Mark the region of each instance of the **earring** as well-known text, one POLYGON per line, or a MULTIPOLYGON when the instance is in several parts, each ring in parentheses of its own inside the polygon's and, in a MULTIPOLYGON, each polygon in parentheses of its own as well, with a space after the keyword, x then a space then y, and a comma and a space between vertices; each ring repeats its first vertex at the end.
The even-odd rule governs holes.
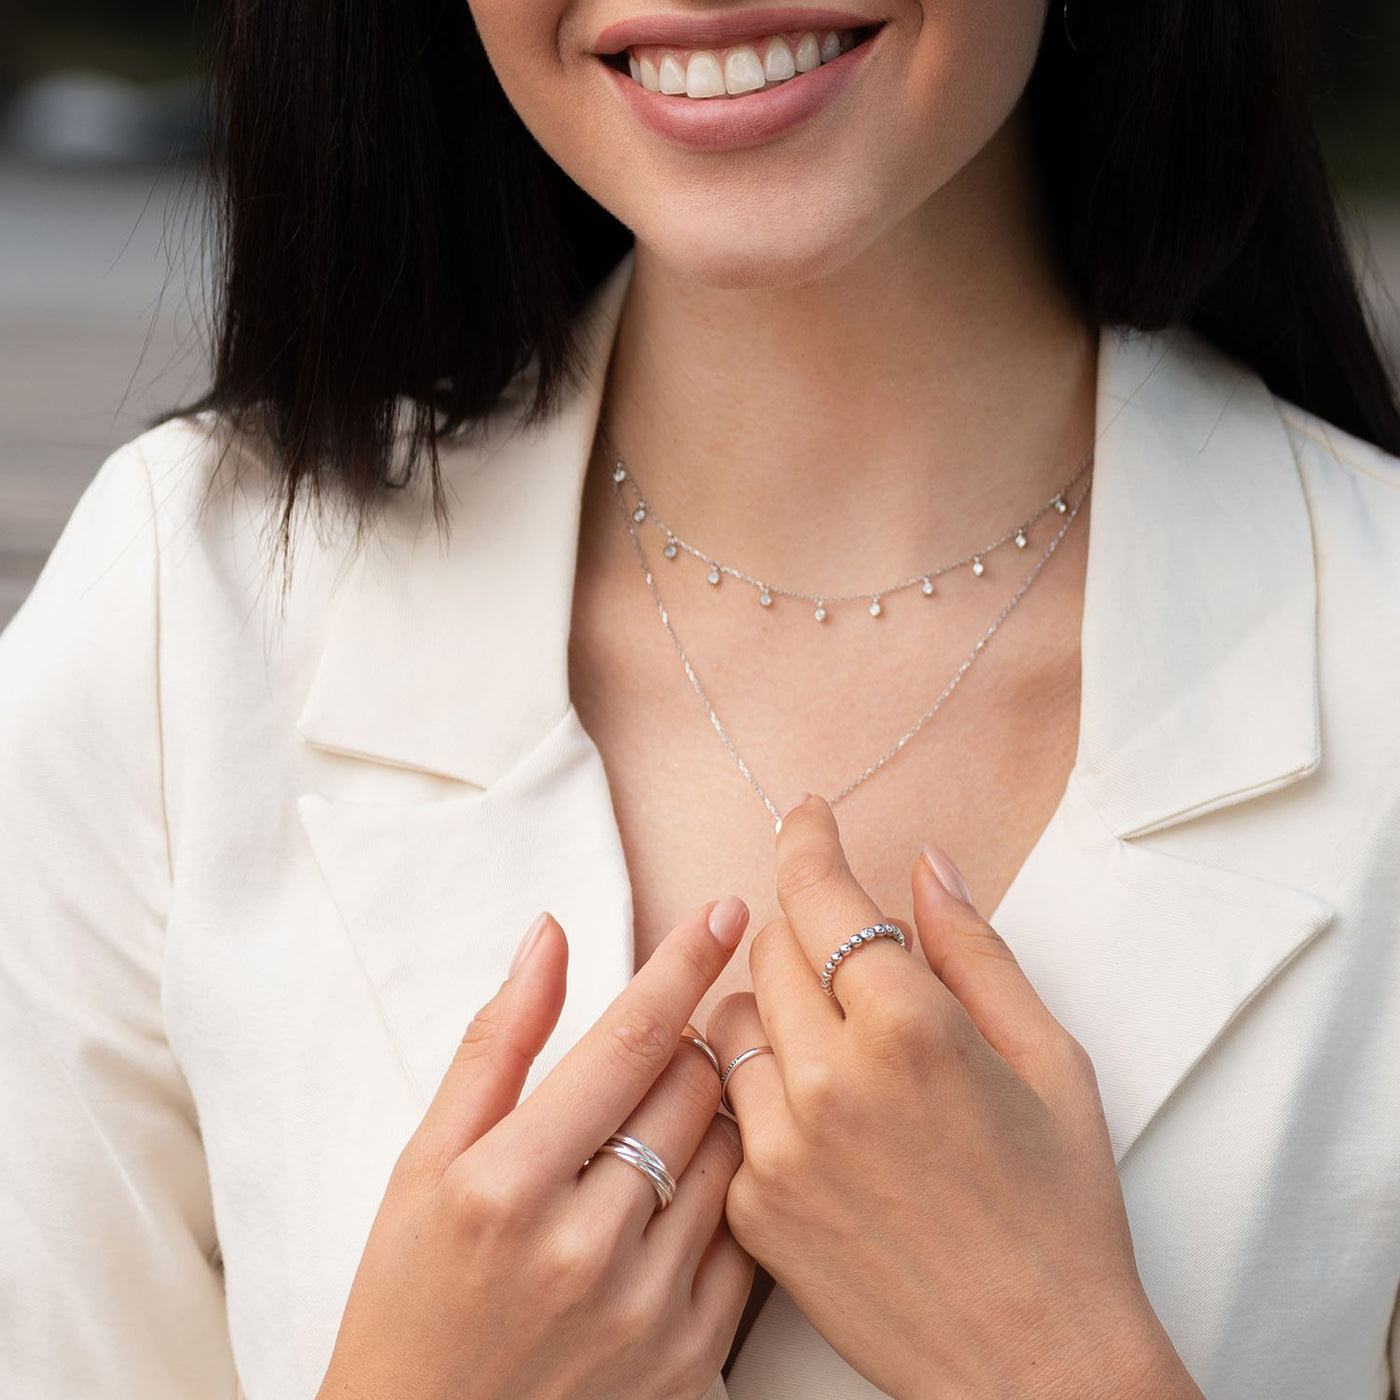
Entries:
POLYGON ((1078 47, 1075 43, 1070 29, 1069 16, 1069 0, 1063 0, 1062 15, 1063 26, 1067 42, 1072 50, 1079 52, 1078 47))

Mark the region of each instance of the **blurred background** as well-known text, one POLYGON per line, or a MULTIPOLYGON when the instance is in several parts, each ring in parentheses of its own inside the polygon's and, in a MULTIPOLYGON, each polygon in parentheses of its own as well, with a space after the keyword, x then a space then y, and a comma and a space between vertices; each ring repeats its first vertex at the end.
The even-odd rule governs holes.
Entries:
MULTIPOLYGON (((22 601, 83 487, 109 452, 143 429, 150 415, 194 395, 205 385, 208 257, 201 162, 207 142, 200 92, 213 0, 0 0, 0 629, 22 601)), ((1320 45, 1328 75, 1318 114, 1330 161, 1343 192, 1348 229, 1393 364, 1400 363, 1400 9, 1395 0, 1321 0, 1320 45)))

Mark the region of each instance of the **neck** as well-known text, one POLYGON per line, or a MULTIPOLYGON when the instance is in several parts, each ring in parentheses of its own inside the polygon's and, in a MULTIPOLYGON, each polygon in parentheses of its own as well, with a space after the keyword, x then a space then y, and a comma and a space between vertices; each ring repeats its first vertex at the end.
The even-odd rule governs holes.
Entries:
MULTIPOLYGON (((715 288, 679 274, 638 241, 608 373, 602 416, 613 443, 666 523, 693 544, 729 564, 793 587, 856 591, 975 549, 1036 509, 1070 479, 1093 443, 1097 339, 1053 262, 1018 112, 968 166, 930 200, 829 274, 786 287, 715 288)), ((596 470, 612 467, 600 451, 596 470)))

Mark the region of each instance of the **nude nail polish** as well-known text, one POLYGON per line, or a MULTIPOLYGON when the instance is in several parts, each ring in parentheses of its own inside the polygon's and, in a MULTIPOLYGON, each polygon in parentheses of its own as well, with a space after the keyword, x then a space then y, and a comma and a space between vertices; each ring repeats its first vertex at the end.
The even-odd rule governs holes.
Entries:
POLYGON ((547 911, 542 911, 529 927, 518 946, 510 967, 508 976, 514 976, 526 962, 530 954, 536 946, 549 918, 547 911))
POLYGON ((929 842, 923 848, 923 857, 939 881, 951 896, 967 904, 972 904, 970 892, 963 877, 949 856, 936 844, 929 842))
POLYGON ((749 918, 749 911, 746 905, 737 895, 729 894, 719 901, 708 915, 708 926, 711 933, 724 948, 732 950, 740 941, 749 918))

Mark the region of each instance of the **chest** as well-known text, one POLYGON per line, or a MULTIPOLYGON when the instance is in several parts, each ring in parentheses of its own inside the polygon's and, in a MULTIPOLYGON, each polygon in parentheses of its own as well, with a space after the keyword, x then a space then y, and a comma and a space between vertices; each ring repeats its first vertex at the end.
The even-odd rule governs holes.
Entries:
MULTIPOLYGON (((600 580, 579 576, 570 646, 570 683, 574 704, 604 763, 633 893, 635 960, 639 967, 688 909, 730 892, 740 894, 751 910, 748 938, 781 912, 774 889, 774 820, 717 733, 652 606, 627 606, 600 580)), ((1079 716, 1078 614, 1046 605, 1039 613, 1027 608, 1018 637, 1008 629, 1000 659, 986 654, 904 748, 835 805, 850 867, 887 915, 913 923, 910 875, 924 841, 935 839, 957 862, 984 917, 996 908, 1056 809, 1075 758, 1079 716)), ((807 649, 804 635, 748 637, 698 613, 686 650, 710 703, 732 744, 779 809, 804 789, 830 798, 872 766, 928 710, 962 660, 967 625, 940 644, 889 629, 880 659, 854 651, 846 662, 828 633, 815 638, 826 650, 807 649)), ((697 1027, 726 993, 751 989, 743 946, 697 1009, 697 1027)))

